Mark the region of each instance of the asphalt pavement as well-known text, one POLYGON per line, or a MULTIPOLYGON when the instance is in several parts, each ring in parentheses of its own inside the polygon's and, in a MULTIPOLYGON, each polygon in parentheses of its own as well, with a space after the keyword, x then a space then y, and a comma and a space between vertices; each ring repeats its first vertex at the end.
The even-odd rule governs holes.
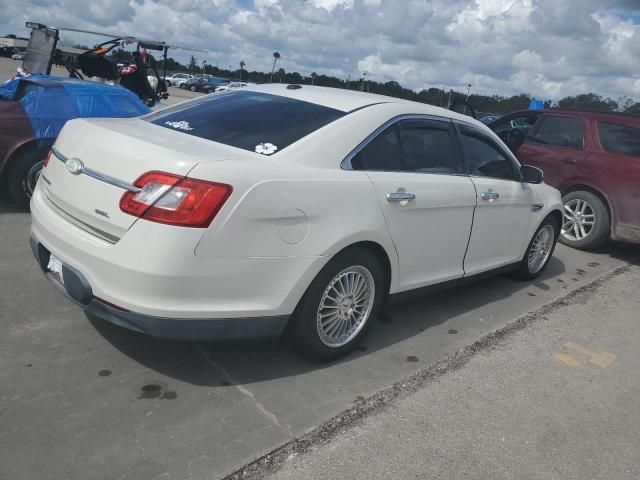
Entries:
MULTIPOLYGON (((273 480, 322 479, 453 479, 496 480, 500 479, 633 480, 640 478, 640 328, 639 266, 618 270, 605 278, 530 316, 519 324, 480 342, 457 357, 451 357, 430 375, 417 375, 418 387, 365 418, 354 417, 349 428, 333 425, 337 432, 333 438, 314 437, 303 446, 275 455, 257 469, 261 477, 273 480)), ((360 408, 366 410, 366 400, 360 408)))
POLYGON ((357 352, 334 364, 311 364, 292 353, 280 342, 182 342, 153 339, 86 316, 83 311, 68 301, 44 279, 29 249, 29 214, 5 203, 0 204, 0 320, 3 330, 0 340, 0 473, 1 479, 146 479, 223 478, 268 453, 304 435, 357 404, 527 314, 568 294, 639 256, 637 247, 613 244, 594 254, 559 246, 545 273, 535 282, 520 282, 501 276, 459 288, 394 304, 380 317, 357 352))

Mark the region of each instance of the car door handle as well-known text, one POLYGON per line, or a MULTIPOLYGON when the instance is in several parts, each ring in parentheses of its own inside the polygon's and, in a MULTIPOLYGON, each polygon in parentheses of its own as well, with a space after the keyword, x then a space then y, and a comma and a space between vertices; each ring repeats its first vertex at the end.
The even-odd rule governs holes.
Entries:
POLYGON ((499 197, 499 193, 490 191, 486 191, 488 192, 482 192, 481 194, 481 198, 486 201, 498 199, 499 197))
POLYGON ((410 201, 415 200, 416 197, 415 194, 403 192, 392 192, 394 193, 389 193, 385 196, 389 202, 395 202, 410 201))
POLYGON ((575 164, 577 163, 575 159, 570 157, 566 157, 562 159, 562 162, 569 164, 575 164))

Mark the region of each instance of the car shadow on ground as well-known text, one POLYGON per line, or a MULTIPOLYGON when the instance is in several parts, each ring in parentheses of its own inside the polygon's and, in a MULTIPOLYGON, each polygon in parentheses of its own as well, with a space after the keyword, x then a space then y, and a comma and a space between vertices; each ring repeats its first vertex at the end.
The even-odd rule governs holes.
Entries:
POLYGON ((28 213, 29 209, 27 205, 20 205, 16 203, 10 198, 6 192, 0 192, 0 214, 11 213, 28 213))
MULTIPOLYGON (((137 362, 168 377, 196 385, 211 386, 226 386, 236 384, 248 384, 272 379, 303 374, 313 370, 326 368, 328 364, 309 362, 293 352, 284 339, 256 341, 198 342, 174 341, 154 338, 115 326, 92 316, 88 316, 89 320, 100 334, 115 347, 137 362)), ((353 353, 333 364, 348 362, 398 343, 458 316, 512 296, 519 291, 533 286, 543 291, 553 288, 549 280, 562 275, 565 271, 564 263, 554 256, 543 274, 533 282, 521 282, 505 276, 498 276, 471 284, 391 303, 377 319, 362 344, 353 353)))

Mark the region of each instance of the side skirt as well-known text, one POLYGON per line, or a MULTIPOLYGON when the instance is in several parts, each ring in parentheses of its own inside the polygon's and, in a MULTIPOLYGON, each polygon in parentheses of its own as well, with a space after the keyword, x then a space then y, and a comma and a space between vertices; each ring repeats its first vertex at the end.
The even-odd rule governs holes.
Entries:
POLYGON ((518 261, 513 263, 477 274, 466 276, 461 278, 401 292, 389 295, 387 300, 386 305, 399 303, 451 288, 468 285, 484 279, 515 272, 519 267, 522 261, 518 261))

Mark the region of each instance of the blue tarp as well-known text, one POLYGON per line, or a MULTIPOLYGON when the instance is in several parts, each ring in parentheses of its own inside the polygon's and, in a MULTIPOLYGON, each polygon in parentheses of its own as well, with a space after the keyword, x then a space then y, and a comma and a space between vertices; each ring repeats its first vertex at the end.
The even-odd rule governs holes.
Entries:
POLYGON ((544 102, 539 100, 535 100, 535 99, 531 101, 529 107, 530 110, 540 110, 544 109, 544 102))
POLYGON ((15 79, 0 85, 0 97, 9 100, 13 100, 18 90, 20 82, 28 82, 28 93, 22 97, 20 101, 31 123, 36 139, 55 138, 68 120, 76 118, 109 117, 122 118, 139 116, 151 112, 134 93, 122 87, 61 77, 55 77, 44 75, 34 75, 27 77, 15 79))

